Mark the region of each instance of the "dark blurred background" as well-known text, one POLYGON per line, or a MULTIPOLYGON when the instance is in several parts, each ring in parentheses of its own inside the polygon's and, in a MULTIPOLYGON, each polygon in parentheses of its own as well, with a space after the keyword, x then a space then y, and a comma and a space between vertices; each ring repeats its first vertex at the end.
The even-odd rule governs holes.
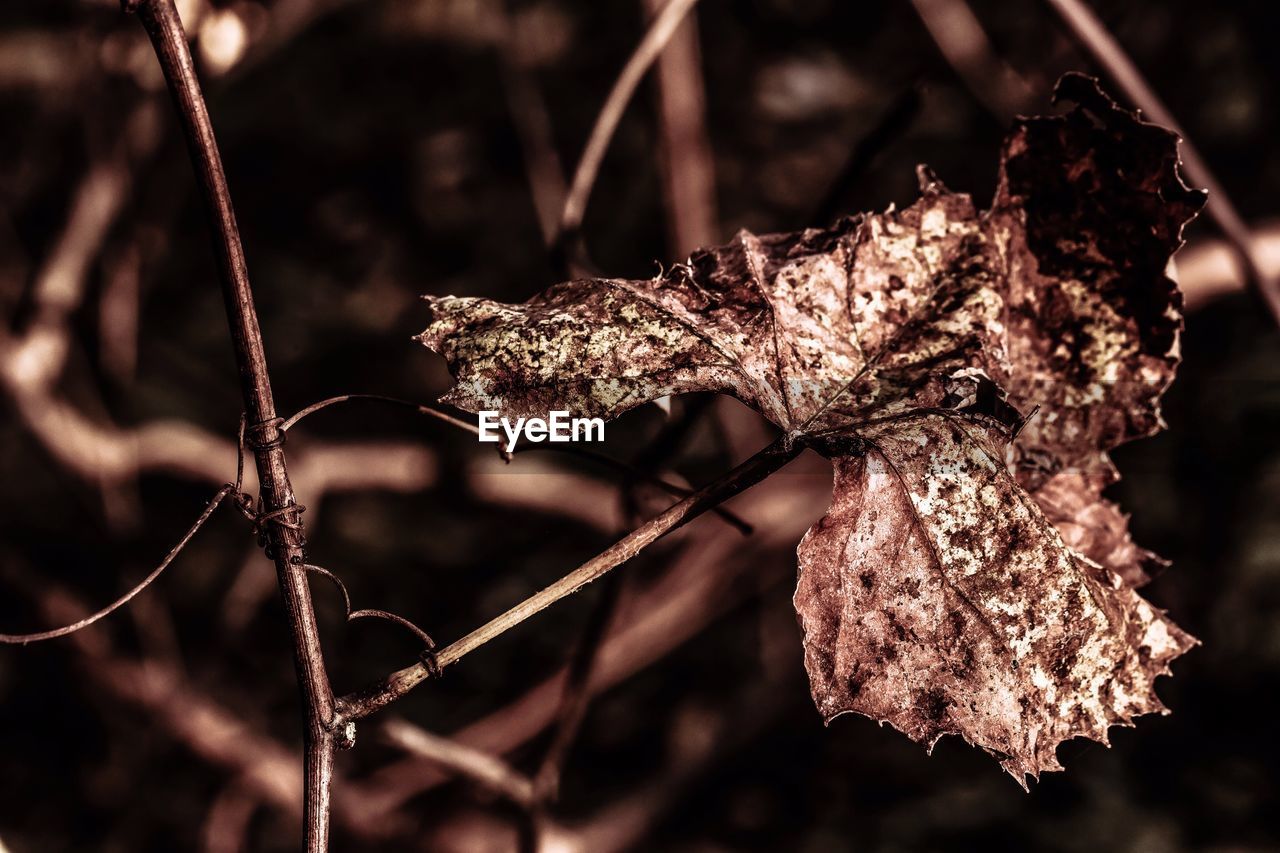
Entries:
MULTIPOLYGON (((542 837, 549 850, 1280 850, 1275 698, 1280 676, 1280 338, 1208 217, 1200 217, 1177 261, 1189 303, 1183 369, 1166 402, 1169 431, 1116 453, 1124 479, 1115 490, 1139 541, 1173 563, 1144 593, 1203 641, 1159 687, 1171 713, 1113 733, 1113 748, 1075 740, 1059 750, 1066 768, 1022 792, 987 755, 948 738, 929 756, 898 733, 849 716, 824 729, 809 697, 791 599, 795 541, 826 505, 829 469, 808 457, 731 505, 758 528, 747 538, 710 516, 621 569, 611 612, 592 587, 498 639, 362 727, 355 751, 339 754, 334 850, 513 850, 520 816, 499 797, 389 742, 383 718, 396 717, 535 771, 546 749, 564 665, 594 613, 613 614, 596 663, 597 695, 572 746, 542 837)), ((543 234, 605 98, 657 2, 348 0, 186 1, 180 4, 202 74, 246 245, 279 405, 287 413, 330 394, 363 391, 431 401, 449 385, 440 360, 409 339, 426 324, 420 293, 527 298, 560 275, 543 234)), ((36 631, 100 607, 152 568, 234 470, 239 395, 205 220, 153 54, 139 26, 107 0, 21 0, 0 5, 0 630, 36 631)), ((638 278, 738 229, 785 230, 913 199, 918 161, 984 204, 992 193, 999 142, 1012 114, 1042 110, 1061 71, 1099 71, 1045 3, 703 0, 625 112, 592 195, 581 233, 594 268, 638 278)), ((274 576, 240 516, 219 514, 156 586, 109 620, 66 640, 0 650, 0 851, 293 850, 299 833, 299 702, 274 576)), ((344 577, 357 606, 393 609, 449 642, 579 564, 662 500, 587 461, 530 454, 505 467, 466 436, 395 410, 353 405, 314 415, 288 445, 315 560, 344 577)), ((1280 271, 1278 57, 1269 3, 1117 1, 1096 10, 1178 118, 1254 232, 1257 263, 1280 271)), ((676 424, 688 433, 652 465, 697 485, 765 444, 769 431, 736 403, 683 400, 637 410, 609 427, 606 453, 631 459, 676 424)), ((314 587, 335 688, 346 691, 416 659, 415 639, 384 623, 345 624, 338 595, 320 580, 314 587)))

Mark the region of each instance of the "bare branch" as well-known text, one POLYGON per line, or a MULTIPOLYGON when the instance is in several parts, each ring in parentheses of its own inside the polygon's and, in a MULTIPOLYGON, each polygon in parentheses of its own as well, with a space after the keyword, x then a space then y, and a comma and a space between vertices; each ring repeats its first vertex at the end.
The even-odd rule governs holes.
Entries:
POLYGON ((656 59, 697 0, 668 0, 661 12, 656 16, 621 72, 601 109, 579 162, 560 219, 557 243, 576 238, 580 230, 587 203, 609 144, 626 108, 645 73, 656 59))
MULTIPOLYGON (((335 493, 377 490, 399 493, 421 492, 435 484, 437 477, 437 457, 433 451, 419 442, 382 440, 326 443, 310 440, 300 447, 291 460, 290 478, 298 491, 309 496, 312 502, 308 510, 312 525, 324 513, 325 497, 335 493)), ((242 564, 222 603, 223 621, 228 630, 237 632, 245 626, 259 607, 275 593, 275 585, 270 575, 260 571, 260 563, 251 554, 242 564)))
POLYGON ((623 574, 610 574, 603 582, 599 600, 595 604, 568 665, 554 732, 543 756, 542 761, 534 777, 534 789, 537 803, 541 805, 557 798, 564 767, 574 740, 586 715, 593 694, 591 682, 603 641, 615 616, 623 585, 623 574))
POLYGON ((320 575, 330 581, 339 591, 343 600, 345 617, 348 622, 363 619, 377 619, 389 622, 404 628, 420 640, 428 651, 435 649, 435 642, 427 633, 408 619, 387 611, 369 608, 353 611, 349 592, 344 582, 334 573, 320 566, 309 564, 304 567, 309 572, 320 575))
POLYGON ((246 837, 251 819, 262 801, 238 780, 233 780, 224 787, 214 800, 207 813, 201 834, 204 846, 204 853, 241 853, 246 847, 246 837))
MULTIPOLYGON (((746 461, 720 479, 674 505, 574 571, 439 652, 434 662, 441 670, 556 602, 629 560, 650 544, 738 493, 754 485, 789 462, 803 450, 802 443, 779 440, 746 461)), ((348 719, 359 719, 394 701, 427 679, 433 673, 427 664, 420 663, 393 673, 379 683, 341 698, 338 703, 341 715, 348 719)))
POLYGON ((533 783, 527 778, 501 759, 429 732, 400 719, 390 719, 382 726, 382 733, 388 742, 419 758, 472 781, 524 808, 530 807, 534 801, 533 783))
MULTIPOLYGON (((692 539, 670 563, 656 582, 620 600, 618 614, 599 648, 590 686, 593 696, 652 666, 699 634, 712 622, 736 606, 758 586, 740 582, 748 572, 766 587, 793 577, 793 544, 829 502, 830 473, 826 464, 815 458, 794 463, 803 470, 772 478, 738 498, 747 514, 773 520, 750 539, 743 539, 724 527, 710 528, 692 539)), ((568 668, 562 668, 519 696, 516 700, 450 734, 450 739, 491 754, 504 755, 536 738, 555 722, 565 688, 568 668)), ((445 777, 411 758, 387 765, 365 780, 354 809, 373 825, 386 818, 412 797, 445 781, 445 777)))
POLYGON ((998 55, 978 20, 965 0, 912 0, 912 4, 943 56, 956 72, 969 90, 986 108, 1004 124, 1033 105, 1035 97, 1034 88, 998 55))
POLYGON ((556 239, 557 225, 564 203, 566 184, 562 164, 555 147, 551 124, 545 100, 530 72, 528 61, 522 50, 527 41, 517 30, 520 20, 504 8, 498 11, 502 18, 503 36, 497 43, 506 99, 522 148, 527 176, 544 243, 550 247, 556 239))
MULTIPOLYGON (((701 65, 698 24, 695 16, 686 14, 657 59, 656 74, 658 85, 664 196, 668 213, 669 242, 674 257, 685 257, 697 248, 714 244, 718 238, 714 163, 705 122, 705 88, 701 65)), ((643 0, 647 13, 652 20, 659 16, 668 0, 643 0)))
MULTIPOLYGON (((593 461, 623 474, 632 479, 653 485, 672 496, 682 498, 693 494, 694 490, 649 473, 631 463, 582 447, 526 443, 516 446, 514 454, 539 451, 565 454, 593 461)), ((734 512, 723 507, 718 506, 710 510, 744 535, 751 535, 753 531, 752 525, 734 512)))
POLYGON ((330 794, 335 739, 334 699, 328 680, 305 572, 304 532, 287 469, 283 441, 270 384, 264 348, 234 212, 210 118, 197 80, 187 40, 173 0, 125 0, 125 9, 136 13, 149 35, 175 103, 215 235, 214 241, 249 425, 249 437, 257 465, 266 518, 271 519, 267 534, 292 632, 296 665, 303 695, 306 724, 306 748, 304 828, 306 850, 319 853, 328 849, 330 794))
POLYGON ((93 624, 126 604, 143 591, 162 574, 211 516, 224 499, 233 492, 234 486, 228 485, 218 491, 192 526, 155 569, 129 591, 109 605, 92 614, 64 627, 41 632, 15 635, 0 633, 0 644, 26 644, 66 636, 93 624))
POLYGON ((300 421, 314 413, 337 404, 353 401, 368 401, 385 403, 415 410, 419 413, 446 423, 475 435, 479 434, 478 428, 473 424, 435 408, 410 401, 382 395, 357 393, 331 397, 308 406, 282 422, 279 427, 281 432, 286 432, 300 421))

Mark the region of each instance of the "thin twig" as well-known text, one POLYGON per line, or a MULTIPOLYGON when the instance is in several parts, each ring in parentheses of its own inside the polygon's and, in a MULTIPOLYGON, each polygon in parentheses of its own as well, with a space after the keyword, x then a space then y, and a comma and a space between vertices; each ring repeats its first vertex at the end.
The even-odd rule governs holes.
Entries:
MULTIPOLYGON (((771 478, 769 483, 738 498, 752 515, 777 519, 750 539, 742 539, 724 528, 708 530, 691 541, 673 560, 665 561, 661 576, 626 600, 621 617, 614 622, 600 648, 589 687, 595 696, 657 663, 706 629, 714 620, 740 605, 744 598, 759 588, 740 580, 749 575, 763 584, 778 584, 788 577, 791 563, 783 555, 794 552, 794 544, 814 518, 818 517, 830 501, 830 477, 825 465, 809 474, 771 478)), ((491 754, 505 755, 534 739, 556 721, 568 672, 562 667, 509 703, 449 734, 451 739, 491 754)), ((412 758, 387 765, 365 779, 360 803, 356 804, 361 814, 375 824, 391 816, 407 802, 444 781, 442 774, 430 772, 412 758)))
POLYGON ((1240 216, 1225 190, 1177 120, 1149 84, 1126 52, 1101 21, 1082 0, 1047 0, 1080 42, 1132 102, 1151 120, 1173 130, 1182 138, 1181 149, 1184 170, 1190 183, 1208 191, 1206 210, 1218 225, 1224 237, 1233 247, 1255 290, 1275 319, 1280 323, 1280 278, 1270 275, 1255 254, 1250 229, 1240 216))
MULTIPOLYGON (((479 428, 474 424, 435 408, 399 398, 372 394, 348 394, 328 398, 308 406, 282 422, 280 430, 286 432, 306 417, 331 406, 351 401, 370 401, 390 404, 409 409, 451 425, 473 435, 480 435, 479 428)), ((632 477, 646 481, 677 497, 685 497, 692 494, 692 490, 640 470, 635 466, 601 453, 580 447, 524 442, 513 449, 512 454, 541 451, 563 453, 597 462, 632 477)), ((718 507, 712 511, 746 535, 751 535, 752 525, 730 511, 718 507)))
POLYGON ((415 726, 401 719, 390 719, 382 726, 382 733, 385 740, 411 754, 449 771, 478 783, 487 789, 501 795, 522 808, 531 807, 534 797, 533 785, 530 780, 502 759, 460 744, 415 726))
POLYGON ((1034 87, 999 56, 970 6, 963 0, 912 0, 912 4, 939 50, 977 100, 1003 124, 1029 109, 1034 101, 1034 87))
POLYGON ((374 685, 338 699, 339 713, 346 719, 360 719, 396 700, 427 679, 435 668, 442 670, 551 605, 626 562, 655 541, 740 492, 756 484, 797 456, 803 449, 803 442, 780 439, 753 456, 721 478, 672 506, 575 570, 439 652, 431 663, 419 663, 393 673, 374 685))
POLYGON ((425 648, 429 651, 435 649, 435 642, 426 632, 411 621, 394 613, 378 609, 369 608, 353 610, 349 592, 345 584, 336 574, 318 565, 309 564, 304 567, 309 572, 326 578, 337 588, 343 598, 345 619, 349 622, 361 619, 377 619, 389 622, 404 628, 424 643, 425 648))
POLYGON ((267 526, 268 551, 275 561, 280 588, 293 638, 295 662, 303 698, 305 725, 305 773, 304 840, 308 853, 320 853, 328 849, 330 794, 335 744, 334 698, 328 679, 305 571, 305 537, 298 505, 291 486, 266 361, 265 352, 232 203, 208 111, 202 95, 185 34, 173 0, 124 0, 124 8, 135 13, 148 33, 177 108, 207 211, 214 228, 214 241, 239 374, 266 517, 272 520, 267 526))
POLYGON ((605 154, 625 110, 644 75, 659 55, 685 16, 698 0, 669 0, 661 12, 656 16, 621 72, 601 109, 579 162, 560 218, 556 245, 562 245, 578 239, 587 204, 605 154))
MULTIPOLYGON (((656 70, 661 136, 661 154, 669 240, 673 257, 685 257, 697 248, 713 244, 718 238, 714 162, 705 121, 706 100, 699 45, 699 32, 696 17, 687 13, 658 57, 656 70)), ((646 11, 652 20, 660 14, 667 0, 644 0, 646 11)))
POLYGON ((281 432, 286 432, 300 421, 312 414, 333 405, 351 401, 369 401, 385 403, 415 410, 419 413, 444 422, 475 435, 479 435, 479 430, 476 425, 434 408, 406 400, 382 395, 358 393, 335 396, 310 405, 283 421, 279 427, 281 432))
POLYGON ((144 590, 162 574, 209 519, 224 499, 234 491, 234 487, 229 484, 218 491, 190 529, 168 553, 158 566, 133 588, 109 605, 92 614, 64 627, 41 632, 15 635, 0 633, 0 644, 26 644, 66 636, 82 629, 109 615, 129 602, 144 590))
POLYGON ((349 612, 347 618, 348 622, 363 619, 377 619, 401 626, 421 640, 428 651, 434 649, 435 645, 434 640, 422 629, 406 618, 390 612, 374 608, 366 608, 349 612))
MULTIPOLYGON (((627 576, 620 571, 606 577, 569 661, 554 730, 534 777, 536 808, 527 828, 535 843, 542 821, 538 812, 557 797, 568 756, 586 715, 593 695, 592 682, 606 636, 616 616, 627 576)), ((705 395, 695 399, 681 409, 679 415, 666 421, 656 435, 635 455, 631 464, 632 470, 659 469, 675 454, 697 420, 711 403, 712 397, 705 395)), ((637 526, 642 520, 634 495, 634 481, 624 486, 623 494, 630 526, 637 526)))
POLYGON ((604 579, 599 595, 584 627, 568 666, 554 731, 534 778, 534 790, 537 804, 543 805, 557 798, 564 767, 574 740, 585 717, 593 694, 590 683, 604 638, 615 615, 623 587, 623 573, 613 573, 604 579))
MULTIPOLYGON (((596 462, 623 474, 633 481, 642 481, 661 489, 674 497, 683 498, 693 494, 694 490, 677 484, 656 475, 650 474, 637 465, 586 448, 560 445, 520 443, 513 449, 513 454, 539 451, 566 454, 596 462)), ((723 507, 718 506, 710 511, 719 517, 744 535, 751 535, 754 530, 751 524, 733 511, 723 507)))
MULTIPOLYGON (((293 750, 262 732, 223 703, 226 699, 212 697, 188 680, 181 671, 156 660, 128 655, 113 649, 101 626, 89 628, 70 637, 69 644, 77 651, 85 677, 149 718, 156 732, 168 735, 212 766, 222 768, 261 799, 291 815, 301 816, 302 777, 293 750)), ((80 615, 86 610, 72 597, 43 583, 38 593, 45 618, 60 621, 80 615)))
POLYGON ((251 819, 261 804, 261 799, 237 778, 224 786, 209 806, 200 835, 203 840, 203 853, 242 853, 246 848, 251 819))
MULTIPOLYGON (((102 626, 92 626, 71 636, 67 642, 78 654, 85 677, 148 717, 156 732, 165 734, 213 767, 221 769, 263 803, 298 821, 303 817, 303 774, 294 749, 275 740, 249 717, 242 716, 221 697, 209 696, 180 670, 161 660, 129 655, 114 649, 102 626)), ((347 808, 341 798, 335 803, 334 818, 355 836, 382 841, 407 828, 403 814, 382 813, 371 823, 357 806, 370 798, 362 782, 348 779, 341 789, 353 806, 347 808)), ((46 619, 53 621, 79 618, 87 609, 71 595, 43 583, 26 591, 37 598, 46 619)))
POLYGON ((498 55, 507 103, 521 146, 532 197, 544 243, 549 247, 554 243, 558 219, 563 208, 566 189, 563 167, 555 146, 551 123, 545 100, 531 73, 527 59, 521 50, 526 40, 517 30, 518 20, 510 13, 509 2, 503 2, 497 12, 502 18, 503 36, 498 42, 498 55))

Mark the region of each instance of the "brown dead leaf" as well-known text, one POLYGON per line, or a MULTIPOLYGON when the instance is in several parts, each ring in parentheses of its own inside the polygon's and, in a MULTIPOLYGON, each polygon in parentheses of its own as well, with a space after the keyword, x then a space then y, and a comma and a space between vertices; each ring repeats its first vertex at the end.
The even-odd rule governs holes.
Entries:
POLYGON ((924 744, 952 732, 996 754, 1015 779, 1057 768, 1056 745, 1078 735, 1106 742, 1107 728, 1162 709, 1152 684, 1194 641, 1132 590, 1154 558, 1130 542, 1125 518, 1100 492, 1115 476, 1106 451, 1161 427, 1157 400, 1174 375, 1180 326, 1179 296, 1163 269, 1203 198, 1180 183, 1174 136, 1116 107, 1090 79, 1071 74, 1060 83, 1059 93, 1079 105, 1064 116, 1020 120, 1006 141, 995 200, 984 214, 921 168, 921 198, 904 210, 847 218, 828 229, 759 236, 742 231, 728 246, 703 251, 652 280, 589 279, 559 284, 520 306, 473 298, 429 298, 434 319, 420 340, 446 357, 457 382, 444 400, 471 411, 497 410, 508 416, 541 416, 554 409, 610 418, 655 398, 688 391, 718 391, 735 396, 834 461, 833 506, 802 540, 796 602, 814 698, 826 718, 854 711, 887 722, 924 744))
POLYGON ((1154 681, 1193 641, 1116 576, 1072 549, 1008 471, 1000 454, 1006 437, 999 429, 983 429, 964 417, 922 414, 863 434, 871 449, 863 456, 837 457, 835 495, 827 515, 807 533, 799 548, 800 577, 795 599, 805 633, 805 661, 818 707, 827 719, 852 710, 887 722, 929 747, 941 736, 953 732, 1002 757, 1001 765, 1017 779, 1061 768, 1054 755, 1058 743, 1079 735, 1107 743, 1107 727, 1163 708, 1152 689, 1154 681))
POLYGON ((1136 545, 1128 532, 1128 517, 1112 502, 1102 497, 1103 477, 1086 475, 1077 470, 1068 469, 1056 473, 1031 494, 1048 519, 1058 530, 1066 544, 1086 557, 1117 574, 1128 585, 1135 588, 1145 585, 1153 576, 1167 566, 1167 562, 1155 554, 1136 545))

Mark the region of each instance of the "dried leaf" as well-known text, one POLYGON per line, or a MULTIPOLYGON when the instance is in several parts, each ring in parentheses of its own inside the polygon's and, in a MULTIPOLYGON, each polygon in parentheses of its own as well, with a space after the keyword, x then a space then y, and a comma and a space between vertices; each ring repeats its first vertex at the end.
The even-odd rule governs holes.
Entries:
POLYGON ((799 548, 801 572, 795 599, 805 631, 805 661, 819 709, 828 719, 851 710, 885 721, 929 747, 943 734, 954 733, 1002 757, 1001 765, 1018 779, 1061 768, 1054 755, 1058 743, 1080 735, 1107 743, 1107 727, 1162 709, 1152 685, 1192 640, 1114 575, 1071 549, 1002 463, 1000 430, 980 430, 962 418, 922 415, 863 436, 874 449, 863 456, 837 458, 835 496, 828 514, 807 533, 799 548))
POLYGON ((1058 530, 1067 545, 1095 562, 1117 574, 1128 585, 1136 588, 1146 584, 1156 574, 1167 567, 1167 562, 1155 554, 1136 545, 1128 532, 1128 517, 1112 502, 1101 496, 1105 482, 1101 476, 1087 476, 1076 470, 1063 470, 1053 475, 1032 494, 1047 518, 1058 530))
POLYGON ((1157 126, 1143 123, 1102 94, 1093 79, 1067 74, 1055 95, 1081 105, 1067 116, 1019 120, 1006 142, 988 230, 1007 258, 1007 329, 1011 362, 1018 366, 1007 387, 1012 403, 1025 411, 1040 405, 1045 415, 1030 422, 1014 448, 1020 482, 1034 487, 1060 469, 1074 468, 1115 478, 1104 451, 1163 428, 1157 401, 1172 380, 1179 357, 1182 295, 1164 273, 1171 254, 1181 243, 1181 229, 1201 207, 1205 194, 1187 189, 1179 177, 1176 136, 1157 126))
POLYGON ((1179 296, 1163 269, 1203 199, 1178 179, 1175 136, 1116 107, 1088 78, 1072 75, 1060 82, 1060 94, 1079 105, 1065 116, 1020 120, 1006 141, 993 207, 983 213, 921 168, 921 198, 905 210, 847 218, 829 229, 759 236, 745 232, 649 281, 594 279, 559 284, 520 306, 473 298, 429 298, 434 318, 420 340, 445 356, 457 381, 445 400, 468 410, 493 409, 509 416, 543 415, 553 408, 607 418, 670 393, 714 391, 732 394, 834 461, 834 502, 799 546, 800 578, 795 598, 815 702, 826 718, 853 711, 885 721, 927 745, 952 732, 996 754, 1015 779, 1058 768, 1055 747, 1072 736, 1106 740, 1108 727, 1162 709, 1152 682, 1194 641, 1133 591, 1153 558, 1130 541, 1125 518, 1100 492, 1116 476, 1106 454, 1114 445, 1159 429, 1158 400, 1178 363, 1179 296))

